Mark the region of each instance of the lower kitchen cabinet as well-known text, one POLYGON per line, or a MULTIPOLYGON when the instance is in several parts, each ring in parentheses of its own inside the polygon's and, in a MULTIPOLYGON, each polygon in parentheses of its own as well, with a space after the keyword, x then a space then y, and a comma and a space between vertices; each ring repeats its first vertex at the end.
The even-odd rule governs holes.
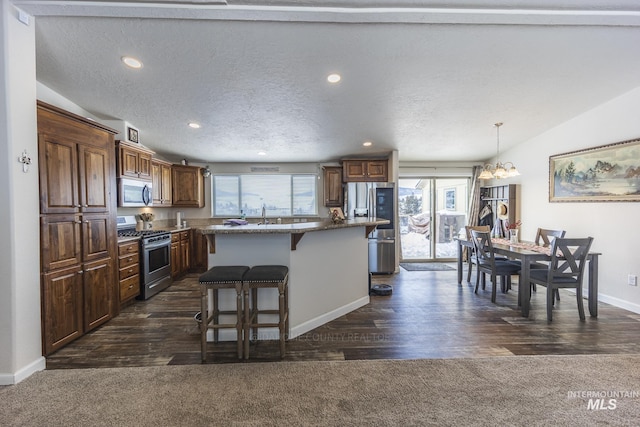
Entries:
POLYGON ((140 294, 140 283, 139 242, 137 240, 130 242, 123 242, 118 245, 119 265, 119 292, 121 304, 133 299, 140 294))
POLYGON ((191 267, 193 271, 198 272, 206 272, 208 269, 208 243, 206 237, 202 233, 195 229, 193 229, 191 238, 192 244, 192 263, 191 267))
POLYGON ((112 318, 112 290, 113 282, 111 259, 104 259, 43 274, 42 286, 43 336, 43 345, 45 355, 55 351, 87 332, 106 322, 112 318))
POLYGON ((43 274, 41 295, 42 299, 43 346, 45 354, 50 354, 79 337, 83 334, 83 306, 82 273, 79 265, 71 266, 51 273, 43 274))
POLYGON ((172 232, 171 251, 171 274, 174 279, 179 277, 185 274, 191 270, 194 264, 192 260, 192 247, 191 230, 180 231, 172 232))

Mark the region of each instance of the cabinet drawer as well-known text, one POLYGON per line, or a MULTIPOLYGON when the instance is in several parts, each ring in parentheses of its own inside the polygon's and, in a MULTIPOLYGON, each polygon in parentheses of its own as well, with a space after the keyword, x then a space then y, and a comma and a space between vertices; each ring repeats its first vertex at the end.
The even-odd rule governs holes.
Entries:
POLYGON ((119 244, 118 249, 118 255, 121 256, 132 254, 138 254, 139 252, 139 240, 138 242, 137 240, 132 242, 119 244))
POLYGON ((180 233, 178 232, 173 232, 175 233, 171 233, 171 241, 172 243, 179 242, 180 240, 180 233))
POLYGON ((124 280, 120 280, 120 300, 124 301, 139 295, 140 291, 140 284, 139 275, 137 274, 124 280))
POLYGON ((182 231, 184 232, 180 232, 180 240, 185 241, 185 240, 189 240, 190 236, 190 232, 188 231, 182 231))
POLYGON ((139 254, 137 253, 133 253, 135 254, 131 254, 119 257, 119 268, 121 269, 139 263, 139 254))
POLYGON ((138 275, 139 273, 139 264, 132 264, 132 265, 125 267, 119 269, 119 279, 122 280, 130 277, 134 275, 138 275))

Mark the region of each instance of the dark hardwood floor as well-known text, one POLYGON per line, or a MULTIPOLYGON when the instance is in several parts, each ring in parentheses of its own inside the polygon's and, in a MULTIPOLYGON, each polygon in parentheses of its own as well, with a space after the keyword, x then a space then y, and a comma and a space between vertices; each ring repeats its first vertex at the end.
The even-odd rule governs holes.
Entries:
MULTIPOLYGON (((540 288, 532 297, 532 308, 529 319, 522 318, 517 310, 517 290, 504 294, 498 293, 496 304, 490 303, 490 288, 475 295, 472 284, 456 284, 456 271, 404 271, 394 275, 374 275, 373 282, 393 285, 392 296, 372 296, 370 304, 305 334, 288 341, 286 360, 329 360, 447 358, 522 355, 640 353, 640 315, 600 303, 598 319, 589 317, 583 323, 579 319, 574 295, 563 290, 552 323, 546 321, 545 288, 540 288)), ((194 274, 175 282, 171 287, 147 301, 140 301, 122 310, 120 315, 96 330, 84 336, 47 358, 47 369, 140 366, 187 364, 200 364, 200 337, 198 327, 193 317, 199 309, 198 275, 194 274)), ((251 346, 251 357, 247 362, 236 359, 235 342, 209 343, 208 363, 248 363, 280 360, 277 341, 261 341, 251 346)))

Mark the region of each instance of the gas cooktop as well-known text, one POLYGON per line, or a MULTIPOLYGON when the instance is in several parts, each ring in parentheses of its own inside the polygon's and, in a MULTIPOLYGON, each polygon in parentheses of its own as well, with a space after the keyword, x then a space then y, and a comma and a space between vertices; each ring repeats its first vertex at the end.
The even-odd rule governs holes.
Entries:
POLYGON ((168 234, 168 231, 156 230, 132 230, 118 230, 118 237, 147 237, 162 234, 168 234))

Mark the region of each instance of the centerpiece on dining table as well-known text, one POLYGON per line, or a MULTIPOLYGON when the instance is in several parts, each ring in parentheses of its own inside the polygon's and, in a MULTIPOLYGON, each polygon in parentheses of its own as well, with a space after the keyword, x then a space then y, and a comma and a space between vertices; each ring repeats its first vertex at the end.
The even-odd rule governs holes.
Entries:
POLYGON ((521 226, 521 222, 522 221, 518 220, 515 222, 511 223, 507 221, 505 225, 509 233, 509 238, 511 243, 518 243, 518 233, 519 229, 517 229, 521 226))

